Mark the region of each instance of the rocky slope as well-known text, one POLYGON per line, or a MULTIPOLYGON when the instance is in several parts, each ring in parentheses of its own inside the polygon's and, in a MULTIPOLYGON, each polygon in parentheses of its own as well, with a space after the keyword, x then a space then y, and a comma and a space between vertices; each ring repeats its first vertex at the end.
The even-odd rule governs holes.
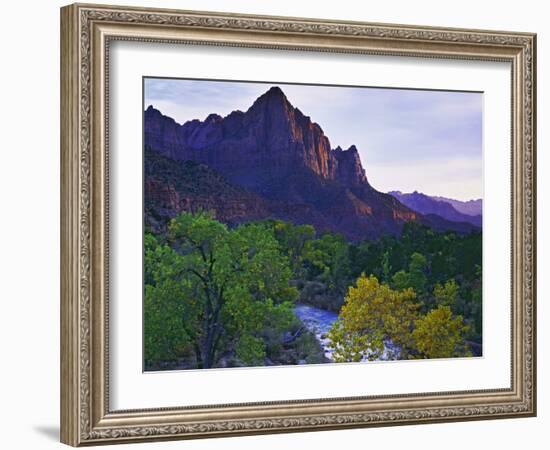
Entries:
POLYGON ((144 113, 145 175, 146 214, 159 223, 181 210, 214 209, 219 219, 230 224, 262 218, 278 218, 295 222, 313 224, 318 231, 329 230, 339 232, 353 240, 378 237, 384 234, 398 234, 406 221, 419 221, 439 228, 467 232, 473 229, 471 225, 454 223, 441 218, 426 217, 404 205, 393 196, 375 190, 369 183, 357 149, 353 145, 349 149, 333 148, 321 127, 292 105, 279 87, 272 87, 255 101, 246 112, 235 111, 225 117, 211 113, 204 121, 193 120, 180 125, 150 105, 144 113), (164 169, 159 173, 158 162, 161 158, 164 169), (204 184, 201 180, 205 177, 213 182, 204 184))
POLYGON ((148 227, 157 232, 164 231, 168 220, 181 211, 195 212, 201 210, 212 211, 220 221, 232 225, 265 218, 271 215, 268 202, 260 196, 227 182, 220 174, 203 164, 192 161, 177 161, 154 152, 146 147, 144 157, 144 176, 145 222, 148 227))

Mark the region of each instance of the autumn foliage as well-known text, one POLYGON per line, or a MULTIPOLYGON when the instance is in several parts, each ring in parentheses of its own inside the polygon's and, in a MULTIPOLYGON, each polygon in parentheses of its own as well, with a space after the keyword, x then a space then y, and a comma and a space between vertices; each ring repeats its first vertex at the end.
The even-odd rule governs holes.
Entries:
MULTIPOLYGON (((449 306, 441 305, 424 315, 419 313, 420 306, 413 288, 393 289, 386 284, 381 284, 375 276, 367 276, 363 274, 358 279, 355 285, 349 288, 338 319, 330 331, 329 336, 334 352, 333 357, 336 362, 351 362, 382 359, 443 358, 469 355, 464 342, 464 337, 468 329, 461 316, 454 317, 449 306)), ((437 295, 443 296, 443 293, 454 292, 454 283, 436 287, 437 295)))

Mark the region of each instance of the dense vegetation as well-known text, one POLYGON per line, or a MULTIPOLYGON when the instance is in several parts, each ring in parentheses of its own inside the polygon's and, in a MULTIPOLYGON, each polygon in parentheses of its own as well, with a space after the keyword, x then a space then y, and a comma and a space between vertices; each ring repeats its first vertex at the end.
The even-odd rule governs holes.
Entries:
POLYGON ((334 233, 317 234, 311 225, 296 225, 278 220, 254 222, 231 228, 217 221, 208 213, 182 213, 170 222, 167 234, 157 235, 147 232, 145 236, 145 281, 144 314, 145 364, 149 370, 175 367, 198 368, 327 362, 323 350, 313 334, 306 330, 294 314, 293 307, 298 302, 338 312, 339 317, 329 333, 336 361, 356 361, 365 359, 454 357, 480 353, 481 346, 481 233, 461 236, 451 232, 437 233, 426 227, 411 222, 406 224, 401 236, 353 243, 334 233))

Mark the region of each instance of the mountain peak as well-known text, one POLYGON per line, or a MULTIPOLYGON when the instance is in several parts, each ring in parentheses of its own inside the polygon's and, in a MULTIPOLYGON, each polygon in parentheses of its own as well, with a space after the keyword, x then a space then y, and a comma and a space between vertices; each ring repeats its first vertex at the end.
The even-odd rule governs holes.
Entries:
POLYGON ((251 107, 251 109, 260 105, 270 104, 271 105, 281 105, 292 106, 284 93, 280 87, 276 86, 272 86, 272 87, 259 97, 255 101, 251 107))
POLYGON ((337 178, 347 185, 362 185, 368 183, 364 169, 362 165, 359 153, 355 145, 351 145, 347 150, 344 150, 339 146, 332 150, 332 154, 338 163, 337 166, 337 178))
POLYGON ((222 118, 220 115, 215 113, 210 113, 206 118, 204 122, 207 123, 214 123, 219 122, 223 119, 222 118))
POLYGON ((162 113, 151 104, 147 107, 147 108, 145 112, 148 115, 162 115, 162 113))
POLYGON ((280 87, 276 86, 272 86, 264 95, 271 97, 277 97, 286 99, 286 96, 280 87))
POLYGON ((348 149, 344 150, 341 146, 337 146, 334 150, 333 148, 333 152, 338 153, 346 153, 351 156, 353 154, 357 154, 358 156, 358 150, 355 145, 351 145, 348 149))

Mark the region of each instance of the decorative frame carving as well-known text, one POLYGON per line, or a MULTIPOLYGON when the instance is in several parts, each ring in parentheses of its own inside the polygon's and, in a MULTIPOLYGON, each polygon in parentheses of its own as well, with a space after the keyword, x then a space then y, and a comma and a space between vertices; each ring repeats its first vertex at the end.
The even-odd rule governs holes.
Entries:
POLYGON ((191 438, 434 422, 528 416, 536 415, 535 263, 536 257, 535 125, 536 38, 534 34, 304 19, 74 4, 61 9, 61 241, 61 441, 74 446, 158 439, 191 438), (108 195, 108 112, 106 106, 109 44, 113 39, 298 50, 507 61, 512 64, 512 262, 512 384, 510 389, 279 402, 116 412, 109 409, 108 388, 108 266, 108 195))

